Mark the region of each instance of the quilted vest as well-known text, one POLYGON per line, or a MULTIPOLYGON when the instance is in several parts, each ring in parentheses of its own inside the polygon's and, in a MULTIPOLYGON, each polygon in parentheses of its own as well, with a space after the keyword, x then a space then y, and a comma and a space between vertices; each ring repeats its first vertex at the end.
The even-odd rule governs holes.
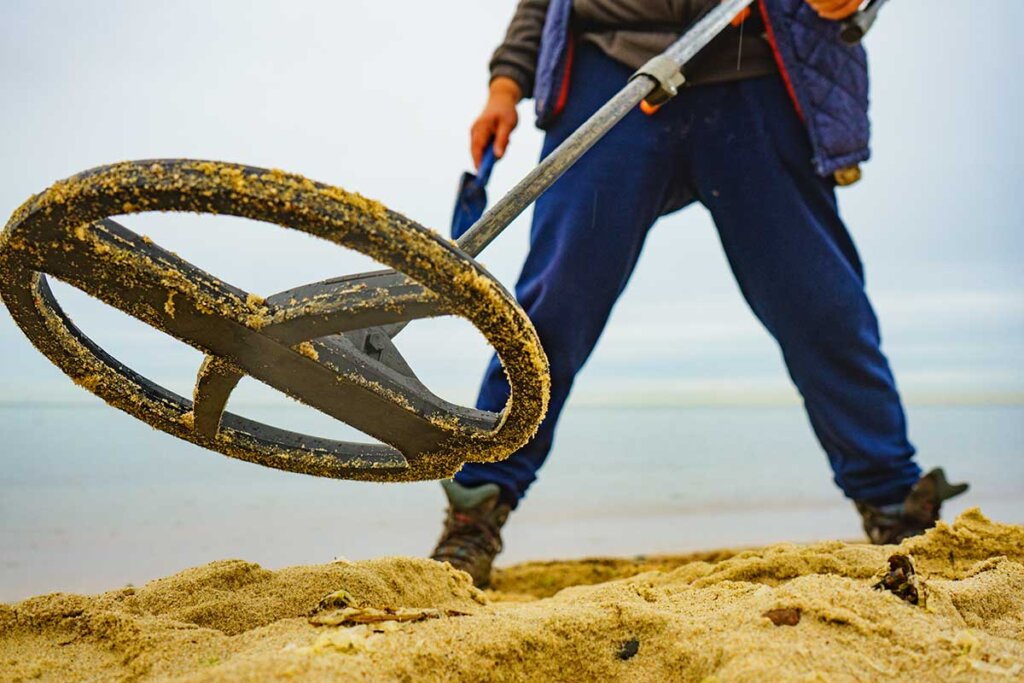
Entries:
MULTIPOLYGON (((839 38, 839 23, 822 19, 802 0, 758 0, 780 71, 794 105, 807 127, 813 151, 812 163, 820 175, 827 176, 865 160, 869 157, 870 125, 868 115, 868 77, 866 53, 860 45, 849 47, 839 38)), ((572 53, 570 22, 573 0, 551 0, 541 39, 534 93, 538 127, 547 128, 558 115, 566 96, 572 53)))

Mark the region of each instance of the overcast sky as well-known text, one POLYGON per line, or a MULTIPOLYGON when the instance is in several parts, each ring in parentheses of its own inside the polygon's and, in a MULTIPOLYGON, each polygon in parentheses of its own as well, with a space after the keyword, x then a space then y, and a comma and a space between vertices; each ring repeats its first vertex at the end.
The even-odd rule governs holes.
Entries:
MULTIPOLYGON (((467 129, 484 99, 488 58, 515 6, 512 0, 277 2, 3 0, 0 16, 0 207, 5 215, 54 181, 90 167, 123 159, 178 157, 216 159, 285 169, 368 195, 430 227, 446 231, 457 177, 468 166, 467 129)), ((873 77, 874 156, 860 185, 840 192, 842 208, 866 262, 869 289, 881 316, 885 346, 901 385, 914 400, 1020 400, 1024 393, 1024 283, 1020 201, 1024 140, 1021 124, 1024 3, 898 0, 887 6, 868 41, 873 77)), ((594 357, 577 386, 577 401, 760 401, 792 398, 777 350, 739 299, 705 210, 694 207, 661 221, 594 357)), ((261 294, 373 267, 365 258, 292 231, 234 219, 171 215, 130 217, 125 224, 231 283, 261 294)), ((124 360, 181 393, 189 393, 199 354, 64 287, 59 290, 80 327, 124 360)), ((466 323, 449 321, 416 323, 399 343, 423 378, 448 397, 471 402, 487 351, 466 323)), ((0 400, 79 401, 89 398, 35 351, 5 313, 0 313, 0 400)), ((492 200, 535 164, 540 145, 529 102, 521 106, 522 123, 492 180, 492 200)), ((528 215, 483 253, 483 262, 511 288, 525 252, 528 215)))

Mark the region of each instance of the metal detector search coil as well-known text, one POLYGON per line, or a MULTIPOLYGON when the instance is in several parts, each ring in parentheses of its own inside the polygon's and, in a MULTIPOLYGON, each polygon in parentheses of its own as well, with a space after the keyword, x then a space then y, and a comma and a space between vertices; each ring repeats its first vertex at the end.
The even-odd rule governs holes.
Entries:
POLYGON ((126 162, 90 170, 53 185, 18 208, 0 237, 0 298, 33 344, 76 382, 112 405, 163 431, 225 455, 283 470, 333 478, 384 481, 435 479, 452 476, 465 462, 500 461, 532 437, 546 410, 550 380, 547 362, 532 324, 510 294, 479 263, 441 236, 365 197, 284 172, 209 161, 153 160, 126 162), (234 215, 296 229, 365 254, 393 268, 306 285, 264 298, 231 286, 108 218, 147 211, 180 211, 234 215), (513 391, 501 414, 454 405, 436 396, 420 382, 380 327, 439 315, 458 315, 470 321, 497 351, 513 391), (53 298, 45 275, 54 276, 205 353, 191 400, 168 391, 121 364, 79 331, 53 298), (365 444, 328 440, 276 428, 224 411, 232 389, 246 374, 387 444, 365 444))

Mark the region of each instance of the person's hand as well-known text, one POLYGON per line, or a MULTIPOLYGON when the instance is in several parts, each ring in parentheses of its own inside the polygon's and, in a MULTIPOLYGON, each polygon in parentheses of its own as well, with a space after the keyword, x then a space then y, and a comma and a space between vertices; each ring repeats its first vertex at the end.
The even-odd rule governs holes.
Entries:
POLYGON ((845 19, 853 15, 861 6, 863 0, 804 0, 823 18, 833 20, 840 20, 845 19))
POLYGON ((483 110, 472 125, 470 133, 471 141, 470 149, 475 166, 479 167, 486 147, 493 137, 495 154, 498 159, 504 155, 511 133, 518 124, 516 105, 522 97, 522 93, 515 81, 507 77, 499 76, 491 80, 488 100, 483 110))

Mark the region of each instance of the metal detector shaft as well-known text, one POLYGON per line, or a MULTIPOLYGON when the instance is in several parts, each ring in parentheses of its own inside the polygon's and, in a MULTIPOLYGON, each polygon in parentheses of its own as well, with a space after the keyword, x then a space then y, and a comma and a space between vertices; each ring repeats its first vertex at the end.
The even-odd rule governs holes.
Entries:
MULTIPOLYGON (((682 81, 681 68, 724 30, 734 18, 755 0, 724 0, 701 18, 663 53, 643 66, 614 97, 605 104, 498 201, 457 240, 457 246, 474 258, 599 140, 643 100, 659 90, 666 98, 676 95, 676 88, 682 81)), ((408 323, 401 322, 379 328, 390 337, 396 336, 408 323)))
POLYGON ((666 66, 669 60, 677 74, 688 61, 723 31, 742 10, 752 4, 753 0, 725 0, 706 14, 659 56, 640 69, 625 87, 595 113, 514 187, 491 207, 456 243, 462 250, 475 257, 520 214, 545 191, 588 150, 643 100, 653 92, 665 86, 664 77, 668 74, 654 73, 646 68, 659 62, 658 66, 666 66))
MULTIPOLYGON (((459 247, 474 258, 523 211, 545 191, 592 146, 644 99, 657 89, 665 87, 665 79, 671 77, 668 71, 655 72, 657 68, 665 69, 671 61, 671 69, 677 73, 701 50, 720 34, 739 13, 752 4, 754 0, 725 0, 706 14, 659 56, 640 69, 625 87, 592 116, 503 197, 457 240, 459 247), (647 68, 658 63, 654 69, 647 68)), ((870 0, 866 7, 845 23, 841 29, 843 40, 854 45, 867 33, 886 0, 870 0)), ((672 87, 669 96, 676 94, 672 87)))
MULTIPOLYGON (((658 57, 642 67, 623 89, 595 113, 491 208, 456 241, 459 247, 474 258, 523 211, 545 191, 592 146, 644 99, 660 88, 665 88, 665 78, 671 78, 670 70, 677 73, 701 50, 720 34, 739 13, 752 4, 754 0, 725 0, 708 12, 658 57)), ((866 7, 842 26, 843 39, 852 44, 858 42, 870 28, 886 0, 870 0, 866 7)), ((669 97, 676 93, 672 87, 669 97)))

